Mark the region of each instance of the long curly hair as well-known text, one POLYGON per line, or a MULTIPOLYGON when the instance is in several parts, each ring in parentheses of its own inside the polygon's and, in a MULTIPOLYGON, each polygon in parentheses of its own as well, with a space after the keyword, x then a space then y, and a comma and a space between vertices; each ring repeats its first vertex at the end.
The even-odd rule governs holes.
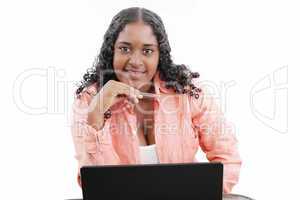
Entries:
POLYGON ((114 45, 119 34, 127 24, 141 20, 146 24, 151 26, 159 45, 159 59, 158 68, 161 80, 165 81, 165 88, 173 88, 176 93, 187 93, 198 98, 202 89, 195 87, 191 79, 199 77, 199 73, 193 72, 185 65, 178 65, 173 63, 170 53, 171 49, 166 31, 163 23, 160 17, 155 13, 145 8, 133 7, 122 10, 116 15, 113 18, 104 36, 104 40, 100 52, 95 61, 93 67, 88 69, 79 85, 78 89, 76 91, 77 95, 81 93, 83 89, 95 83, 98 83, 98 90, 107 82, 110 80, 117 80, 116 74, 114 73, 113 68, 114 45))

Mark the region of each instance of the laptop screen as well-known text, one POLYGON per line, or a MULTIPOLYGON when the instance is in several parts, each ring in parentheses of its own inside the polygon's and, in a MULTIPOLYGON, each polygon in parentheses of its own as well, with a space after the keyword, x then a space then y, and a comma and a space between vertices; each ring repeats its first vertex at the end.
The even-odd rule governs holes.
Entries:
POLYGON ((222 194, 223 166, 221 163, 188 163, 186 164, 162 164, 140 165, 132 165, 96 166, 82 167, 81 172, 83 195, 84 199, 91 200, 102 199, 121 200, 128 199, 132 200, 139 199, 152 199, 193 200, 222 200, 222 194))

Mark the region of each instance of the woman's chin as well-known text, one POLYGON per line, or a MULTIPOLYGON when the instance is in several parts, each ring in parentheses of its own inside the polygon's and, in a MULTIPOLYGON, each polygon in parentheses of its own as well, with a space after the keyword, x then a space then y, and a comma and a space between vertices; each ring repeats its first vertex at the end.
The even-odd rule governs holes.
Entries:
POLYGON ((132 81, 127 81, 127 84, 134 88, 139 90, 143 92, 147 92, 151 87, 153 84, 149 81, 137 80, 139 81, 130 80, 132 81))

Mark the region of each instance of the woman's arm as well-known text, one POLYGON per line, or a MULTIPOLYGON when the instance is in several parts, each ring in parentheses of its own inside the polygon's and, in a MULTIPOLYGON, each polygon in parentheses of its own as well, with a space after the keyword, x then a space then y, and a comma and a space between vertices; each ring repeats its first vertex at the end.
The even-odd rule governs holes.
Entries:
POLYGON ((89 108, 89 104, 91 100, 92 96, 87 92, 83 92, 80 96, 75 99, 73 106, 71 128, 72 136, 75 148, 75 157, 78 162, 78 172, 77 181, 81 187, 80 170, 82 166, 94 165, 115 164, 120 164, 119 159, 112 146, 110 134, 109 129, 109 121, 105 122, 103 127, 99 130, 89 125, 88 120, 89 108))
POLYGON ((235 136, 234 132, 234 128, 231 124, 226 121, 219 107, 212 96, 201 87, 202 91, 199 98, 199 99, 192 98, 191 102, 192 120, 194 126, 198 132, 199 136, 199 143, 201 148, 206 154, 207 160, 214 162, 223 162, 224 168, 223 189, 224 193, 229 193, 232 189, 234 185, 238 182, 241 164, 242 162, 238 150, 237 144, 238 142, 235 136))

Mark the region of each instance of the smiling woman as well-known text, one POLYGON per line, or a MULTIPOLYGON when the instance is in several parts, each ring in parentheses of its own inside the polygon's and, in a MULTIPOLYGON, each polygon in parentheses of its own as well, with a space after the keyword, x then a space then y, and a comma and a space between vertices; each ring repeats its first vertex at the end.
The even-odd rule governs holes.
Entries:
MULTIPOLYGON (((196 161, 195 156, 199 146, 206 155, 208 160, 214 162, 222 162, 224 166, 224 192, 228 193, 238 181, 241 162, 237 147, 237 141, 231 127, 224 119, 223 115, 211 96, 201 87, 192 80, 199 77, 198 72, 193 72, 184 65, 177 65, 173 63, 170 54, 171 50, 168 39, 162 20, 158 15, 147 9, 134 7, 122 10, 114 17, 104 36, 104 41, 94 67, 88 70, 76 92, 75 102, 73 108, 73 116, 72 131, 79 168, 85 165, 130 164, 186 163, 196 161)), ((77 181, 81 184, 79 172, 77 181)))
POLYGON ((94 66, 83 76, 83 80, 76 93, 79 94, 83 89, 97 82, 98 90, 110 80, 118 80, 114 65, 119 59, 116 55, 117 54, 127 55, 127 59, 123 57, 123 61, 139 62, 136 52, 138 47, 145 57, 151 57, 147 60, 146 64, 151 61, 156 62, 157 71, 160 72, 160 78, 166 82, 166 87, 174 89, 178 93, 187 93, 194 94, 196 88, 192 82, 192 79, 199 77, 199 73, 190 71, 185 65, 178 65, 174 64, 171 58, 171 48, 168 39, 168 37, 161 19, 157 14, 147 9, 134 7, 122 10, 113 18, 109 27, 104 36, 104 40, 101 49, 94 66), (130 55, 132 59, 128 59, 130 55), (136 45, 143 45, 143 47, 136 45), (142 32, 136 32, 137 30, 142 32))
POLYGON ((117 71, 121 73, 116 73, 118 80, 140 90, 141 91, 145 92, 149 91, 151 85, 149 84, 156 73, 159 60, 159 54, 158 43, 154 34, 151 27, 141 20, 127 25, 120 33, 114 47, 114 54, 113 63, 114 71, 117 71))

